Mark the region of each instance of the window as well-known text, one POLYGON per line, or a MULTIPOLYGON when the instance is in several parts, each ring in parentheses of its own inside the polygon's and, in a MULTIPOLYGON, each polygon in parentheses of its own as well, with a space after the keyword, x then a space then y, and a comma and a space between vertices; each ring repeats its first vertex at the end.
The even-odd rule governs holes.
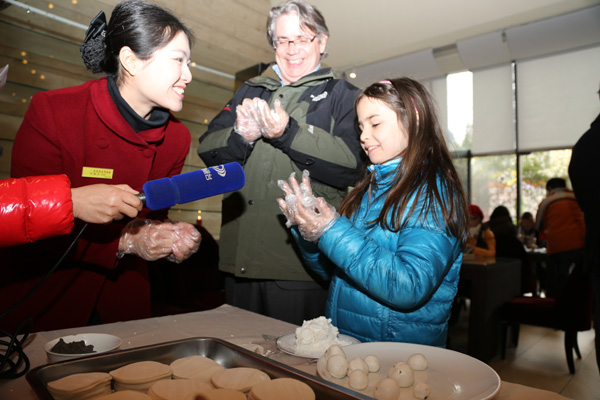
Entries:
POLYGON ((447 76, 447 88, 448 128, 450 141, 449 146, 451 150, 470 150, 472 141, 473 115, 473 74, 467 71, 462 73, 451 74, 447 76))

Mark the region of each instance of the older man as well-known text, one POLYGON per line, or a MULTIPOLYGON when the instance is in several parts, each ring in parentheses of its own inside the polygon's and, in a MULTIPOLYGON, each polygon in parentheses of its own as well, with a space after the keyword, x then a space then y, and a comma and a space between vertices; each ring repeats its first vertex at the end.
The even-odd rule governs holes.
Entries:
POLYGON ((233 98, 213 120, 200 140, 198 154, 208 166, 237 161, 245 167, 246 183, 243 189, 227 196, 223 201, 220 243, 220 269, 228 274, 226 280, 227 303, 297 324, 323 314, 327 292, 326 283, 319 282, 304 266, 285 225, 285 220, 275 200, 282 193, 276 182, 289 178, 291 173, 301 174, 306 168, 310 173, 314 193, 338 207, 348 187, 353 184, 361 167, 359 135, 355 127, 354 102, 358 89, 347 82, 336 78, 332 70, 321 65, 321 59, 325 53, 329 32, 322 14, 313 6, 302 1, 292 0, 272 8, 267 21, 267 37, 275 52, 275 62, 260 76, 250 79, 235 94, 233 98))

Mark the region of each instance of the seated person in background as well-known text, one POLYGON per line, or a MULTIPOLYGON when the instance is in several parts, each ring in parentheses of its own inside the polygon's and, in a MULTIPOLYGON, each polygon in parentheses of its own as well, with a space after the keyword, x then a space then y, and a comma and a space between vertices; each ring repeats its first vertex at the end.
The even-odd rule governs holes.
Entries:
POLYGON ((493 211, 487 224, 497 238, 498 235, 506 235, 516 237, 516 227, 513 221, 509 211, 505 206, 497 206, 493 211))
POLYGON ((520 241, 529 249, 533 249, 538 248, 538 232, 535 226, 535 222, 533 216, 531 212, 524 212, 521 217, 517 229, 517 236, 520 241))
POLYGON ((521 260, 521 293, 533 293, 537 292, 537 281, 527 254, 523 245, 517 238, 517 231, 509 211, 505 206, 498 206, 493 211, 487 224, 494 235, 496 247, 496 257, 501 257, 521 260))
POLYGON ((470 226, 469 233, 464 252, 468 254, 472 254, 478 256, 483 256, 496 257, 496 242, 494 234, 490 228, 485 224, 482 223, 484 216, 481 208, 471 203, 468 208, 470 219, 470 226))

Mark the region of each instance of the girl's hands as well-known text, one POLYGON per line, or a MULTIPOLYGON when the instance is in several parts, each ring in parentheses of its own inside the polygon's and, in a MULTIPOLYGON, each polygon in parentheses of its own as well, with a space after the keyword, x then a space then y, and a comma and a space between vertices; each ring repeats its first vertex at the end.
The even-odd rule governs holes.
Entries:
POLYGON ((285 194, 285 199, 279 198, 277 201, 282 211, 287 218, 286 226, 297 225, 300 233, 305 240, 313 242, 317 242, 324 232, 326 232, 335 222, 339 216, 334 207, 329 204, 322 198, 316 198, 312 192, 308 177, 309 173, 306 169, 303 173, 302 184, 298 184, 294 173, 291 174, 288 183, 282 180, 278 181, 278 184, 285 194))

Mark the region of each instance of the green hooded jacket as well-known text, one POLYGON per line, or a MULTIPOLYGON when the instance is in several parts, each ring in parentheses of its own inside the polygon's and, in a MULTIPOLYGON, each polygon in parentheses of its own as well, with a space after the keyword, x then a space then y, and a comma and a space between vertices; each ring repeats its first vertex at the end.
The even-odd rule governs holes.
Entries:
POLYGON ((336 79, 330 68, 322 68, 284 87, 273 69, 269 67, 261 76, 250 79, 235 93, 233 98, 211 122, 206 132, 199 140, 198 154, 208 167, 236 161, 244 167, 247 182, 241 190, 225 195, 222 206, 222 224, 220 238, 220 269, 242 278, 306 281, 313 280, 313 275, 303 264, 290 231, 285 225, 286 219, 275 200, 284 195, 277 182, 288 179, 293 172, 299 178, 305 168, 310 172, 311 185, 315 194, 337 208, 349 187, 356 181, 362 168, 360 140, 355 121, 356 117, 354 104, 358 89, 344 80, 336 79), (278 98, 290 118, 282 137, 275 139, 262 138, 251 144, 233 130, 236 114, 236 106, 242 103, 243 98, 263 98, 273 108, 273 101, 278 98))

